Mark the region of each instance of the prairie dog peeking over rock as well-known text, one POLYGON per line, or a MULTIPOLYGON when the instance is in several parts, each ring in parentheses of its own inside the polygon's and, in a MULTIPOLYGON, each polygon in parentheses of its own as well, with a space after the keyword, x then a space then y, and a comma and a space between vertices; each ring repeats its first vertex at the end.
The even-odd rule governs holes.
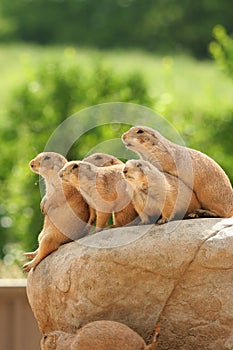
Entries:
POLYGON ((25 257, 33 258, 32 262, 26 263, 23 267, 24 271, 28 271, 38 265, 40 261, 53 251, 59 248, 60 245, 83 236, 83 232, 89 218, 89 208, 80 193, 75 187, 68 183, 63 183, 58 175, 58 173, 63 166, 67 163, 67 160, 60 154, 52 152, 45 152, 37 155, 30 163, 31 170, 44 178, 46 187, 46 193, 41 202, 41 208, 45 215, 43 228, 38 238, 39 246, 37 250, 33 252, 24 253, 25 257))
POLYGON ((108 166, 119 164, 123 164, 124 163, 117 158, 111 155, 110 155, 103 153, 95 153, 83 159, 83 161, 88 162, 95 165, 99 167, 108 166))
POLYGON ((98 321, 92 322, 79 329, 76 334, 70 334, 60 331, 54 331, 43 337, 41 341, 41 346, 42 350, 154 350, 156 347, 158 333, 156 333, 150 345, 146 345, 145 341, 135 332, 127 326, 118 322, 101 320, 103 321, 98 321))
POLYGON ((132 205, 130 197, 126 190, 127 184, 122 174, 123 164, 119 164, 103 167, 98 167, 90 163, 82 161, 73 161, 67 163, 59 173, 63 181, 69 182, 79 190, 90 207, 92 211, 96 211, 96 231, 103 229, 112 213, 113 217, 113 222, 114 226, 123 226, 132 222, 137 216, 137 214, 132 205))
POLYGON ((160 172, 158 169, 148 162, 143 160, 128 160, 125 165, 123 172, 125 179, 130 183, 134 190, 133 195, 132 202, 143 223, 150 223, 150 216, 156 221, 161 216, 160 220, 158 220, 159 225, 175 218, 180 219, 194 212, 195 210, 200 208, 200 205, 193 191, 183 183, 176 177, 169 174, 160 172), (179 191, 182 191, 178 197, 179 191))
POLYGON ((218 217, 231 217, 233 214, 233 190, 229 179, 221 167, 212 159, 206 155, 196 150, 181 146, 174 143, 165 138, 157 131, 144 126, 137 126, 131 128, 121 136, 126 147, 137 153, 141 158, 148 161, 158 167, 161 167, 162 171, 177 177, 186 184, 189 188, 193 190, 197 198, 201 205, 201 209, 196 212, 197 214, 218 217))

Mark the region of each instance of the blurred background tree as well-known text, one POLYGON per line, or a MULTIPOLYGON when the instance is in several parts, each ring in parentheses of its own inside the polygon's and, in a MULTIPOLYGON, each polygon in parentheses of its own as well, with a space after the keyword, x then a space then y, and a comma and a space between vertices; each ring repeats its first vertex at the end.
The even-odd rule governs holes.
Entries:
MULTIPOLYGON (((0 143, 1 151, 0 164, 1 168, 0 179, 1 183, 0 200, 0 257, 8 267, 15 262, 22 264, 21 254, 24 249, 35 249, 43 218, 39 210, 40 194, 37 176, 30 171, 28 163, 35 155, 43 150, 49 138, 56 127, 72 114, 85 108, 101 103, 118 101, 137 103, 151 108, 165 117, 181 134, 188 146, 201 150, 215 159, 224 169, 233 182, 233 156, 232 151, 233 117, 233 39, 228 33, 233 32, 232 10, 233 6, 231 0, 202 0, 195 2, 188 0, 83 0, 1 0, 0 5, 0 143)), ((124 126, 120 126, 115 130, 107 127, 95 128, 69 151, 69 158, 81 158, 97 143, 122 133, 124 126)))
POLYGON ((225 73, 226 74, 230 76, 233 81, 233 37, 229 36, 226 31, 224 27, 220 25, 216 25, 213 29, 213 35, 215 40, 211 42, 209 48, 211 53, 219 66, 225 73))
POLYGON ((213 26, 217 24, 223 24, 228 31, 233 31, 232 11, 232 0, 202 0, 198 1, 186 0, 98 0, 1 0, 2 13, 8 22, 7 28, 11 23, 11 30, 6 33, 9 40, 9 34, 13 40, 20 40, 43 44, 65 43, 104 48, 127 47, 125 48, 139 47, 157 52, 164 52, 185 51, 200 57, 207 57, 207 48, 213 26))
MULTIPOLYGON (((216 25, 213 30, 213 35, 215 40, 210 43, 209 49, 220 69, 231 79, 233 85, 233 37, 227 34, 226 29, 220 25, 216 25)), ((228 157, 222 157, 224 160, 224 166, 229 169, 229 175, 232 181, 233 179, 233 155, 230 149, 233 143, 233 105, 231 109, 223 119, 217 119, 215 126, 212 130, 212 140, 220 140, 220 142, 223 154, 228 154, 228 157)))

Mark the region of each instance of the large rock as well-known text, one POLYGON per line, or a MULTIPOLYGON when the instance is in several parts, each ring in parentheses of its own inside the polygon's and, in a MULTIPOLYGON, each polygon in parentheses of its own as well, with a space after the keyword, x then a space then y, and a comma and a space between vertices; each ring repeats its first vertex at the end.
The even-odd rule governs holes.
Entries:
POLYGON ((162 327, 157 349, 181 349, 185 350, 194 349, 217 350, 233 348, 233 219, 195 219, 170 223, 160 226, 140 226, 107 230, 60 247, 58 251, 54 252, 40 263, 36 270, 29 273, 27 290, 29 301, 39 325, 40 330, 44 333, 55 330, 60 330, 72 333, 78 328, 94 320, 112 320, 124 323, 136 331, 146 339, 150 336, 157 322, 162 327))

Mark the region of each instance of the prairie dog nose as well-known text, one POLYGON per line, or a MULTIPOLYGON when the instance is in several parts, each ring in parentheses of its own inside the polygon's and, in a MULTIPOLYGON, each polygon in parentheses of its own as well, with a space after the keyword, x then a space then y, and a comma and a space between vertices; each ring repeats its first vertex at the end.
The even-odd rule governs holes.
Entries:
POLYGON ((124 141, 126 137, 126 133, 123 133, 122 138, 124 141))
POLYGON ((32 169, 35 165, 35 162, 36 161, 32 160, 29 162, 29 165, 32 169))

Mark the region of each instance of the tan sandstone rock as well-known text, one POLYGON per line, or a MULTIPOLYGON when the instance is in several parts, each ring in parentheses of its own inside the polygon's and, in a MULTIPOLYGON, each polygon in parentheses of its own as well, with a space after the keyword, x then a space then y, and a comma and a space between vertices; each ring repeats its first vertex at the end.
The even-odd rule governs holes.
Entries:
POLYGON ((213 350, 233 349, 233 219, 196 219, 172 222, 161 226, 152 225, 111 229, 84 238, 78 241, 66 244, 44 259, 35 270, 29 273, 27 291, 30 304, 43 334, 56 330, 72 333, 87 323, 97 320, 111 320, 124 323, 146 339, 152 334, 156 324, 159 323, 161 328, 159 341, 156 349, 161 350, 173 349, 190 350, 198 349, 213 350))

